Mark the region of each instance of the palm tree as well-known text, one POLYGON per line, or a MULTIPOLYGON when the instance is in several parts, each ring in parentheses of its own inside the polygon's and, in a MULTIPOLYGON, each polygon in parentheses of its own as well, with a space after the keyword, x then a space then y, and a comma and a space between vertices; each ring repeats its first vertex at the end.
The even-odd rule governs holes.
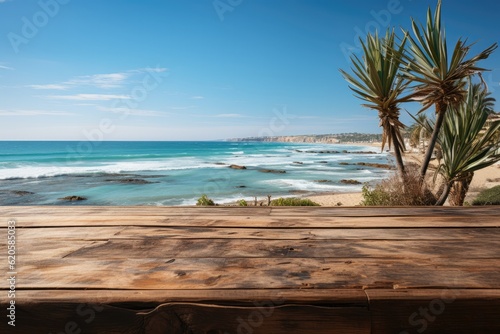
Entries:
POLYGON ((379 38, 378 34, 373 35, 368 34, 365 42, 361 40, 361 44, 364 52, 362 59, 353 54, 351 57, 353 76, 340 69, 341 73, 350 84, 350 89, 355 92, 355 96, 367 102, 362 106, 377 110, 380 120, 380 125, 383 129, 382 142, 382 151, 388 142, 389 150, 393 146, 399 173, 403 177, 405 173, 402 157, 402 153, 405 149, 403 137, 401 131, 404 127, 399 118, 400 111, 399 104, 410 100, 401 96, 409 84, 399 76, 402 59, 401 59, 406 40, 405 38, 398 46, 396 43, 394 30, 388 30, 384 39, 379 38), (391 52, 394 48, 397 52, 391 52))
POLYGON ((425 27, 418 25, 412 18, 412 27, 415 38, 411 37, 407 31, 406 34, 410 42, 410 48, 404 53, 403 57, 407 63, 403 72, 406 79, 416 83, 413 95, 414 100, 420 101, 423 105, 421 112, 435 105, 436 121, 420 172, 422 181, 426 174, 431 157, 437 141, 438 135, 449 107, 455 108, 464 101, 466 93, 466 78, 485 70, 476 66, 479 61, 487 58, 497 47, 496 43, 470 59, 465 60, 470 50, 470 45, 459 39, 450 58, 448 52, 445 32, 441 25, 441 0, 439 1, 433 18, 430 7, 427 14, 427 23, 425 27))
MULTIPOLYGON (((500 142, 492 140, 500 129, 500 120, 494 122, 485 130, 485 125, 493 109, 493 100, 481 85, 469 83, 467 94, 464 102, 456 107, 452 107, 453 112, 447 114, 437 141, 442 150, 443 161, 438 167, 437 172, 443 176, 445 183, 444 191, 435 205, 443 205, 450 194, 450 205, 463 205, 464 200, 475 171, 491 165, 500 160, 500 142)), ((430 130, 433 125, 428 122, 424 125, 430 130)))
POLYGON ((425 142, 428 138, 430 133, 429 133, 424 125, 427 120, 427 116, 423 113, 417 115, 415 122, 408 129, 409 134, 410 138, 410 144, 415 148, 420 147, 420 152, 425 154, 425 142))

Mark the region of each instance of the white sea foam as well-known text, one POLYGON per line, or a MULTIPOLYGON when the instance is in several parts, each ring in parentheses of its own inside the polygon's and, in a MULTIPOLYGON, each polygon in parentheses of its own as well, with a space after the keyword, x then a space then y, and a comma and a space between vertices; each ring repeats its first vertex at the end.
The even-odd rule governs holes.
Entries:
MULTIPOLYGON (((105 173, 119 173, 128 172, 151 171, 161 171, 191 169, 208 168, 207 164, 202 160, 190 158, 176 158, 178 159, 155 160, 147 161, 119 162, 107 164, 91 166, 37 166, 33 165, 29 166, 20 166, 16 168, 10 168, 0 169, 0 179, 30 178, 49 177, 60 175, 82 174, 105 173)), ((222 166, 209 166, 213 168, 224 167, 222 166)))
POLYGON ((345 185, 339 185, 324 183, 320 183, 312 181, 305 180, 299 179, 276 179, 274 180, 269 180, 261 181, 261 183, 280 187, 285 188, 297 190, 312 191, 339 191, 346 190, 346 188, 359 188, 345 185))

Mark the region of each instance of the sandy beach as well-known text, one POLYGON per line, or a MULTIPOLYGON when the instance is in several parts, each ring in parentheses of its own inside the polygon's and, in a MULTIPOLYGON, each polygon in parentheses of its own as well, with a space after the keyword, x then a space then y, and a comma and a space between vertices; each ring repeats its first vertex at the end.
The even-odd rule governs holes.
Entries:
MULTIPOLYGON (((494 165, 480 170, 475 173, 468 193, 465 201, 471 203, 478 194, 481 191, 485 189, 500 185, 500 162, 494 165)), ((307 198, 323 206, 359 206, 363 198, 361 192, 357 192, 355 193, 342 193, 322 194, 307 196, 307 198)), ((413 162, 419 164, 422 159, 422 155, 415 153, 406 153, 404 157, 405 162, 413 162)), ((365 145, 380 148, 381 143, 366 142, 368 143, 358 143, 361 145, 365 145)))

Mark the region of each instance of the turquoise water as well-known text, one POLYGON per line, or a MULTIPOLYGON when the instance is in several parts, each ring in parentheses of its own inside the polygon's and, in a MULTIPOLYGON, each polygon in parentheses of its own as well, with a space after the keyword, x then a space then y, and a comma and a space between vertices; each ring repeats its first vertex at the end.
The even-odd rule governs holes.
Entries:
POLYGON ((339 182, 343 179, 353 179, 363 182, 370 182, 387 176, 387 170, 354 165, 358 162, 391 163, 391 156, 385 153, 356 154, 349 152, 374 151, 371 147, 339 145, 279 143, 235 142, 16 142, 0 141, 0 205, 68 205, 58 198, 75 195, 86 197, 86 201, 74 202, 70 205, 193 205, 201 194, 205 193, 219 203, 228 203, 243 198, 249 200, 255 196, 262 198, 269 194, 274 197, 323 192, 350 192, 361 190, 361 185, 345 185, 339 182), (287 173, 262 173, 261 169, 281 170, 287 173), (246 170, 229 169, 230 164, 246 166, 246 170))

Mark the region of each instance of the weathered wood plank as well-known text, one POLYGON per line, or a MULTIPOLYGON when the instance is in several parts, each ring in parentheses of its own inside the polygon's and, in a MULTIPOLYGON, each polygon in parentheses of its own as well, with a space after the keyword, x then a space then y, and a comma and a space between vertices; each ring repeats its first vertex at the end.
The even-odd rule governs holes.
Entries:
POLYGON ((170 239, 145 236, 142 240, 130 239, 118 239, 98 241, 87 241, 75 240, 67 243, 62 239, 39 239, 31 240, 25 244, 20 242, 18 246, 19 256, 31 256, 31 259, 59 258, 78 258, 84 260, 103 259, 114 260, 126 257, 131 259, 158 258, 164 257, 175 258, 273 258, 281 259, 288 258, 353 258, 422 259, 433 258, 464 259, 500 259, 500 239, 492 237, 481 241, 475 240, 464 242, 460 240, 449 240, 445 242, 438 240, 333 240, 322 239, 314 240, 245 239, 170 239))
POLYGON ((372 333, 376 334, 395 333, 461 333, 465 334, 476 333, 500 333, 500 290, 484 290, 480 289, 468 290, 448 287, 441 289, 422 289, 400 290, 372 289, 365 290, 370 301, 370 308, 372 320, 372 333))
POLYGON ((399 228, 341 229, 323 228, 319 229, 289 228, 251 228, 243 227, 239 228, 201 227, 159 227, 137 226, 115 227, 107 226, 96 226, 94 227, 54 227, 45 229, 35 228, 28 228, 18 229, 18 237, 22 240, 38 239, 50 240, 55 243, 57 239, 86 241, 127 239, 134 240, 141 240, 147 237, 170 239, 267 239, 292 240, 335 240, 339 239, 360 240, 451 240, 500 240, 500 228, 399 228))
MULTIPOLYGON (((343 306, 356 307, 368 307, 368 300, 364 291, 360 289, 216 289, 212 288, 189 290, 183 289, 135 290, 131 289, 123 290, 116 289, 68 290, 59 288, 55 290, 46 289, 42 290, 19 290, 16 296, 16 301, 22 305, 37 303, 54 304, 65 303, 112 304, 117 306, 132 304, 139 308, 146 308, 165 303, 181 302, 219 304, 238 306, 246 306, 265 307, 274 304, 318 305, 339 307, 343 306)), ((0 302, 7 300, 7 294, 1 294, 0 302)))
MULTIPOLYGON (((498 207, 474 208, 215 208, 94 207, 72 206, 68 207, 0 207, 0 219, 16 218, 17 223, 17 314, 22 332, 53 332, 132 333, 185 333, 224 334, 241 332, 264 333, 414 333, 423 331, 431 333, 499 332, 500 286, 500 224, 498 207), (434 313, 422 314, 422 308, 434 313)), ((4 225, 0 230, 0 247, 5 247, 7 229, 4 225)), ((0 290, 0 307, 7 306, 7 289, 0 290)), ((0 330, 10 329, 3 321, 0 330)))
POLYGON ((161 206, 99 206, 71 205, 64 205, 60 206, 0 206, 0 216, 22 216, 26 214, 31 215, 45 215, 49 214, 54 217, 62 215, 65 216, 69 214, 90 216, 95 215, 126 216, 130 215, 157 216, 208 216, 212 215, 219 216, 229 215, 234 216, 252 216, 257 215, 264 216, 268 216, 273 208, 269 207, 222 207, 214 206, 210 207, 198 206, 183 207, 161 206))
POLYGON ((195 216, 199 215, 234 216, 296 216, 345 217, 372 217, 415 216, 419 217, 426 216, 441 216, 446 215, 475 217, 483 215, 500 216, 500 210, 497 206, 474 207, 360 207, 353 208, 345 207, 195 207, 159 207, 145 206, 123 207, 113 207, 73 205, 74 206, 6 206, 0 207, 0 216, 21 216, 25 214, 38 215, 49 214, 54 216, 71 214, 68 210, 77 215, 110 215, 114 216, 143 215, 195 216))
MULTIPOLYGON (((29 322, 19 322, 15 329, 23 333, 46 333, 75 332, 103 334, 115 333, 138 334, 214 334, 222 333, 227 334, 254 333, 258 334, 281 333, 291 333, 304 334, 313 332, 323 334, 369 334, 371 325, 368 309, 359 307, 329 307, 310 305, 274 305, 270 307, 245 307, 218 305, 179 303, 162 304, 153 309, 137 310, 98 304, 58 304, 55 312, 53 304, 36 304, 18 307, 18 319, 30 319, 29 322)), ((0 329, 9 330, 4 320, 0 325, 0 329)))
POLYGON ((407 218, 399 216, 390 218, 384 217, 318 217, 302 216, 293 217, 239 216, 218 216, 212 215, 202 216, 158 216, 130 215, 126 216, 122 213, 114 215, 101 215, 87 216, 70 212, 64 216, 55 216, 44 214, 27 215, 12 217, 6 216, 5 220, 15 218, 18 228, 29 227, 58 227, 117 226, 182 227, 213 227, 236 228, 244 227, 281 228, 330 228, 335 229, 358 228, 431 228, 435 227, 448 228, 500 227, 500 222, 497 216, 481 215, 473 218, 458 216, 427 216, 407 218))
POLYGON ((466 288, 500 288, 500 272, 498 259, 484 260, 462 260, 458 263, 445 260, 401 260, 371 259, 291 258, 278 259, 268 258, 153 258, 145 256, 141 259, 127 258, 125 254, 122 258, 114 260, 94 258, 37 259, 39 261, 27 261, 21 258, 22 267, 18 267, 18 277, 17 288, 22 289, 136 289, 285 289, 304 289, 315 288, 320 289, 403 288, 430 288, 439 287, 466 288))
POLYGON ((311 210, 306 207, 272 207, 271 216, 299 216, 303 215, 320 217, 329 216, 358 217, 370 217, 374 216, 387 217, 401 216, 406 217, 414 216, 418 217, 429 216, 458 216, 475 217, 485 215, 500 216, 500 208, 497 206, 485 206, 483 207, 354 207, 316 207, 311 210))

